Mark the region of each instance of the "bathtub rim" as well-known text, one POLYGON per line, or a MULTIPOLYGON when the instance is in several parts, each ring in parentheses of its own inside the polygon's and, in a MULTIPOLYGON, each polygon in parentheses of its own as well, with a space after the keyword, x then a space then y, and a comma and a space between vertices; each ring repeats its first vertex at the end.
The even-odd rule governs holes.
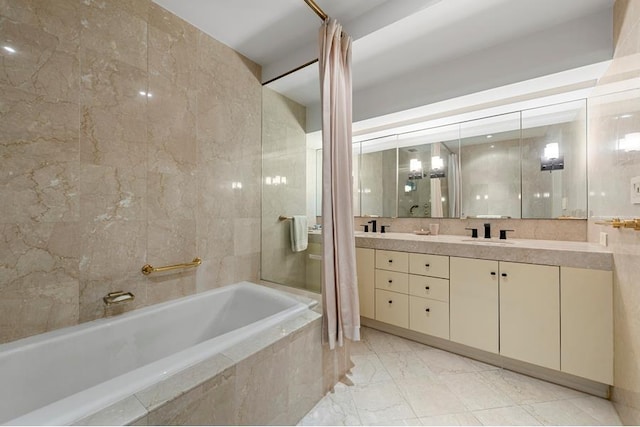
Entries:
MULTIPOLYGON (((274 289, 264 285, 244 281, 238 283, 131 311, 113 318, 103 318, 29 337, 0 345, 0 353, 22 351, 31 347, 70 333, 68 329, 74 329, 71 334, 79 334, 88 329, 108 327, 109 325, 143 316, 147 313, 161 310, 167 306, 186 303, 192 300, 236 289, 247 288, 257 289, 275 296, 291 300, 294 304, 286 309, 259 321, 262 327, 259 331, 248 332, 254 324, 247 325, 175 353, 58 400, 27 413, 2 422, 2 425, 41 425, 47 422, 59 425, 77 423, 90 418, 112 407, 155 388, 160 384, 215 359, 216 363, 215 375, 219 374, 242 359, 234 355, 234 349, 240 348, 239 355, 246 351, 242 346, 243 341, 259 332, 259 337, 252 344, 279 336, 286 336, 282 333, 295 324, 297 318, 316 320, 316 316, 309 316, 308 312, 320 316, 311 310, 318 302, 309 299, 274 289), (177 366, 171 363, 171 369, 159 374, 158 367, 178 360, 184 360, 187 355, 187 362, 177 366), (119 390, 104 397, 99 391, 106 386, 114 386, 119 390), (222 337, 231 341, 231 345, 218 344, 217 346, 208 348, 213 340, 220 341, 222 337), (128 383, 134 371, 136 376, 147 375, 144 379, 132 385, 128 383), (87 393, 90 399, 88 405, 80 411, 75 405, 75 401, 87 401, 87 393), (203 356, 202 349, 206 349, 203 356)), ((147 413, 164 402, 146 403, 138 400, 147 413)), ((253 345, 254 349, 247 357, 263 348, 253 345)), ((173 393, 177 396, 185 391, 173 393)), ((293 334, 295 329, 288 331, 293 334)))

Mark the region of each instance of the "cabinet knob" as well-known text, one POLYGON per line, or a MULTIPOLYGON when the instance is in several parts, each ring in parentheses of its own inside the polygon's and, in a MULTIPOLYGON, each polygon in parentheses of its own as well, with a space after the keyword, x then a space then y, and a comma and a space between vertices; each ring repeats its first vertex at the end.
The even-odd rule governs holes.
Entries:
POLYGON ((391 303, 394 301, 390 300, 388 302, 389 304, 393 304, 391 303))
POLYGON ((430 308, 426 308, 425 310, 426 312, 430 312, 430 308))
POLYGON ((428 264, 425 264, 425 267, 428 268, 430 267, 430 264, 426 263, 428 264))
POLYGON ((507 277, 507 273, 501 273, 502 278, 503 277, 507 277))
POLYGON ((429 286, 425 286, 425 290, 429 290, 431 288, 429 286))
POLYGON ((388 282, 390 284, 394 281, 391 279, 389 279, 388 282))
POLYGON ((391 259, 389 259, 388 262, 391 263, 394 261, 391 259))
POLYGON ((491 272, 490 275, 495 276, 496 276, 496 272, 491 272))

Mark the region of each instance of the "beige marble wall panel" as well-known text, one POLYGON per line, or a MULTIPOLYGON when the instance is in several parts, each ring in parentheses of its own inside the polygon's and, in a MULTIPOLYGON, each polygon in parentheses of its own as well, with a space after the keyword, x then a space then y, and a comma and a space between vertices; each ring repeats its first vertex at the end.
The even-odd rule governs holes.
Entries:
MULTIPOLYGON (((77 55, 78 45, 76 33, 75 40, 66 40, 37 26, 12 21, 7 18, 0 16, 0 32, 4 44, 14 49, 15 53, 2 52, 3 60, 0 64, 0 84, 5 85, 35 94, 68 101, 77 102, 79 94, 79 61, 77 55)), ((78 22, 70 25, 77 32, 78 22)))
POLYGON ((588 100, 589 110, 589 140, 588 155, 590 220, 589 225, 589 242, 599 242, 601 232, 607 233, 614 260, 614 380, 613 401, 624 425, 640 425, 640 301, 640 293, 637 282, 640 275, 640 234, 631 230, 618 230, 594 223, 600 218, 617 216, 629 218, 640 216, 640 205, 631 204, 629 198, 629 178, 640 175, 640 159, 638 152, 621 150, 618 141, 629 133, 640 132, 640 86, 638 82, 640 75, 640 2, 633 0, 616 0, 614 7, 614 60, 594 91, 594 95, 588 100))
POLYGON ((197 194, 197 178, 196 171, 188 173, 167 173, 147 172, 147 204, 148 218, 150 221, 159 220, 196 220, 197 194))

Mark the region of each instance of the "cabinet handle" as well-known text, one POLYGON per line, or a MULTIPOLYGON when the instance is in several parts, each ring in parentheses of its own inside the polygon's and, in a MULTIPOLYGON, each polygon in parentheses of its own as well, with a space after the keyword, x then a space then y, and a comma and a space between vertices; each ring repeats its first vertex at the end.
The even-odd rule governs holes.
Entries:
POLYGON ((426 308, 425 310, 426 312, 430 312, 430 308, 426 308))
POLYGON ((496 276, 496 272, 492 272, 490 273, 492 276, 496 276))
POLYGON ((425 264, 425 267, 428 268, 430 267, 430 264, 425 264))
POLYGON ((394 281, 391 279, 389 279, 388 282, 390 284, 394 281))
POLYGON ((507 273, 501 273, 502 278, 503 277, 507 277, 507 273))
POLYGON ((388 302, 389 304, 393 304, 391 303, 394 301, 390 300, 388 302))
POLYGON ((389 259, 388 262, 391 263, 394 261, 391 259, 389 259))
POLYGON ((429 286, 425 286, 425 290, 429 290, 431 288, 429 286))

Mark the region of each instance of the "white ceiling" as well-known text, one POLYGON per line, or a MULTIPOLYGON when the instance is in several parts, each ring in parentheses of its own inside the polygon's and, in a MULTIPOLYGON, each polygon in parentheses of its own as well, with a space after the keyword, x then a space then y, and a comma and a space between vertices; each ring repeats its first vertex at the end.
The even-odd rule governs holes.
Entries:
MULTIPOLYGON (((611 20, 613 0, 316 0, 329 16, 337 18, 353 38, 354 120, 365 119, 595 63, 610 59, 613 51, 611 20)), ((263 66, 263 81, 268 81, 317 57, 317 39, 320 20, 302 0, 153 0, 157 3, 263 66)), ((311 66, 270 84, 272 88, 309 107, 308 122, 313 129, 319 99, 317 66, 311 66)))

